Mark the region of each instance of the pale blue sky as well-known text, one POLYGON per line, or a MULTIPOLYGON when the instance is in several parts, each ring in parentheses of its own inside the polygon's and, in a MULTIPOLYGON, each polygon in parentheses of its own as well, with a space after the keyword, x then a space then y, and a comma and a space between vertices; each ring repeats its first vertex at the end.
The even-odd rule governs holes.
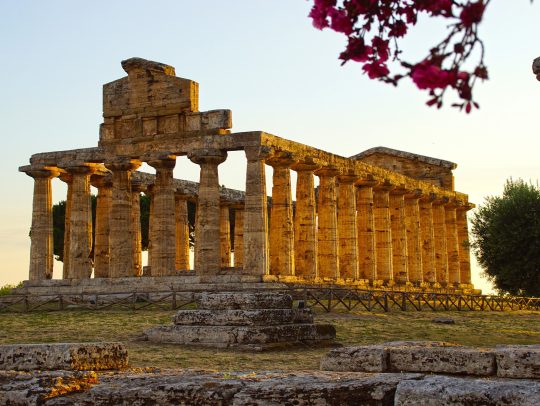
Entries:
MULTIPOLYGON (((101 118, 101 85, 124 76, 119 61, 135 56, 175 65, 177 75, 200 82, 200 110, 227 108, 233 111, 233 131, 262 130, 348 157, 378 144, 457 162, 456 189, 469 194, 471 202, 482 203, 484 196, 501 192, 505 179, 512 176, 537 181, 540 168, 537 128, 540 85, 531 73, 531 62, 540 52, 536 39, 540 7, 525 0, 494 0, 480 29, 487 48, 486 60, 492 79, 476 88, 476 94, 482 109, 468 116, 446 108, 440 111, 424 106, 426 96, 407 83, 396 89, 368 80, 357 63, 341 67, 337 56, 345 44, 341 36, 329 31, 316 31, 308 18, 310 3, 302 0, 168 1, 48 1, 0 0, 0 89, 0 132, 4 151, 0 169, 5 194, 0 212, 0 285, 26 280, 29 254, 29 231, 33 181, 17 171, 18 166, 26 164, 31 153, 96 146, 101 118)), ((409 54, 419 57, 443 35, 438 24, 424 20, 404 46, 409 54)), ((240 154, 234 154, 221 168, 221 183, 231 187, 243 188, 244 162, 240 154)), ((197 180, 197 167, 181 157, 175 171, 176 176, 197 180)), ((53 200, 65 200, 65 189, 56 179, 53 200)), ((482 284, 475 272, 475 284, 482 284)))

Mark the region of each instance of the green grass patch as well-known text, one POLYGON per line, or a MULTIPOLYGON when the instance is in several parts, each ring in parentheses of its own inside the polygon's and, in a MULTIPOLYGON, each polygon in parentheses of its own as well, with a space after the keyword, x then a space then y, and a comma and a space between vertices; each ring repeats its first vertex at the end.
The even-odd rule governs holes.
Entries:
MULTIPOLYGON (((118 341, 124 342, 128 347, 131 365, 135 367, 151 366, 165 368, 195 368, 225 371, 243 370, 247 371, 317 369, 321 358, 330 348, 317 346, 303 346, 257 353, 242 352, 152 343, 138 340, 143 330, 153 326, 170 323, 175 311, 91 311, 72 310, 60 312, 7 313, 0 314, 0 344, 20 343, 118 341)), ((337 344, 345 345, 381 343, 387 341, 410 340, 435 340, 448 341, 464 345, 490 347, 500 344, 540 344, 540 312, 521 311, 509 312, 404 312, 374 313, 360 312, 346 313, 318 313, 317 322, 334 324, 337 331, 337 344), (432 319, 440 316, 449 317, 455 319, 455 324, 435 324, 432 319)))

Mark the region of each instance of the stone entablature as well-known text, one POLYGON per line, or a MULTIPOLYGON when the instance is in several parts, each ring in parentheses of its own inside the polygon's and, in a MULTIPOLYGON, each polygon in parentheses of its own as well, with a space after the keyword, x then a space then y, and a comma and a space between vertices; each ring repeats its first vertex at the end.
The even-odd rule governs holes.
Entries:
MULTIPOLYGON (((80 261, 82 249, 88 246, 88 216, 89 182, 94 182, 104 203, 97 222, 103 226, 98 253, 108 260, 101 262, 100 277, 141 276, 138 209, 134 203, 141 190, 151 196, 149 265, 153 276, 175 276, 178 264, 186 264, 185 228, 185 199, 197 203, 195 238, 195 273, 211 280, 212 276, 233 265, 245 274, 259 276, 262 280, 307 281, 370 286, 471 289, 466 211, 473 207, 465 194, 357 159, 343 157, 260 131, 231 133, 230 111, 199 113, 195 82, 175 77, 173 67, 135 58, 122 63, 129 76, 104 86, 104 122, 98 147, 36 154, 30 158, 31 165, 19 168, 36 179, 30 280, 48 279, 52 274, 52 246, 49 242, 50 182, 58 174, 68 185, 68 261, 80 261), (220 188, 219 165, 227 159, 227 151, 242 151, 246 154, 246 191, 242 192, 220 188), (201 169, 199 183, 174 180, 172 172, 178 157, 188 158, 201 169), (265 165, 273 166, 272 199, 266 195, 265 165), (296 211, 292 208, 290 170, 297 171, 296 211), (228 218, 231 207, 241 228, 232 230, 235 240, 232 248, 228 218), (156 176, 137 171, 143 161, 156 168, 156 176), (199 120, 200 126, 183 126, 192 115, 199 120), (318 194, 313 192, 315 175, 319 180, 318 194), (234 247, 234 265, 230 257, 234 247), (97 182, 98 177, 111 181, 97 182), (69 169, 76 166, 85 170, 69 169)), ((88 278, 91 271, 87 260, 82 269, 73 263, 66 267, 65 278, 88 278)), ((427 158, 422 160, 451 172, 454 164, 439 160, 437 166, 427 158)))

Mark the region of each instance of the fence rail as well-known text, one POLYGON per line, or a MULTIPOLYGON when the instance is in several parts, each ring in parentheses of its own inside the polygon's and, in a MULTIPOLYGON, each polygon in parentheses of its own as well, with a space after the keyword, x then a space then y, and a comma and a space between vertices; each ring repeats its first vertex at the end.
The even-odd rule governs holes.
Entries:
MULTIPOLYGON (((470 295, 453 293, 405 292, 377 290, 373 291, 331 287, 305 287, 291 286, 278 291, 291 294, 295 300, 304 302, 305 306, 328 312, 337 311, 380 311, 384 312, 395 311, 500 311, 529 310, 540 311, 540 298, 533 298, 481 295, 470 295)), ((196 297, 202 292, 190 291, 177 291, 171 290, 162 292, 132 292, 65 294, 35 295, 17 294, 0 297, 0 312, 60 311, 73 309, 92 310, 122 309, 127 310, 157 309, 172 310, 195 306, 196 297)))

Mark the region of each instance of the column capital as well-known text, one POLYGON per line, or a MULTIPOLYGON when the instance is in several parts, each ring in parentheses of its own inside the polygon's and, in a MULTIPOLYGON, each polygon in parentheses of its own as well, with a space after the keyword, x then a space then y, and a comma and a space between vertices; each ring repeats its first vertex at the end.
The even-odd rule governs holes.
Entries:
POLYGON ((172 169, 175 167, 176 161, 176 156, 174 155, 167 155, 147 160, 148 165, 149 165, 156 169, 172 169))
POLYGON ((338 175, 340 173, 338 168, 334 166, 325 166, 315 171, 315 175, 319 177, 334 177, 338 175))
POLYGON ((274 155, 267 159, 266 162, 269 165, 275 168, 290 168, 291 166, 296 160, 291 152, 281 152, 279 153, 274 155))
POLYGON ((262 145, 260 146, 253 146, 245 147, 244 150, 248 161, 254 161, 265 160, 271 156, 274 152, 272 148, 267 146, 262 145))
POLYGON ((436 200, 437 197, 436 194, 432 193, 428 193, 430 194, 425 194, 419 199, 423 202, 432 203, 436 200))
POLYGON ((322 165, 317 160, 310 157, 308 157, 304 159, 296 162, 291 165, 291 168, 297 172, 311 171, 312 172, 321 168, 322 165))
POLYGON ((425 196, 420 189, 413 189, 415 190, 410 190, 406 193, 404 197, 409 200, 416 199, 420 199, 424 197, 425 196))
POLYGON ((46 167, 35 167, 28 165, 30 166, 20 167, 19 171, 23 172, 34 179, 39 178, 53 178, 59 176, 61 172, 60 168, 46 167))
POLYGON ((353 184, 358 180, 358 176, 354 174, 349 174, 345 173, 344 175, 343 173, 339 175, 338 174, 337 179, 339 183, 352 185, 353 184))
MULTIPOLYGON (((112 179, 110 175, 105 176, 101 175, 93 175, 91 178, 91 185, 99 189, 102 188, 108 188, 112 187, 112 179)), ((61 178, 63 180, 61 175, 60 179, 61 178)))
POLYGON ((132 171, 137 169, 141 166, 141 161, 132 159, 119 159, 111 161, 105 163, 105 167, 113 172, 118 171, 132 171))
POLYGON ((433 201, 433 205, 436 206, 443 205, 447 205, 449 202, 449 198, 445 196, 437 196, 433 201))
POLYGON ((476 207, 476 205, 472 203, 468 202, 465 202, 460 205, 458 205, 457 210, 460 211, 464 211, 466 212, 476 207))
POLYGON ((396 185, 392 185, 391 183, 385 181, 384 183, 379 183, 378 185, 374 186, 374 189, 379 191, 388 192, 392 191, 392 190, 396 189, 396 185))
POLYGON ((64 167, 64 168, 69 174, 74 175, 76 174, 81 175, 87 175, 92 174, 98 170, 97 164, 83 163, 74 163, 74 164, 64 167))
POLYGON ((188 158, 193 162, 200 165, 201 164, 210 163, 218 165, 225 161, 227 157, 227 152, 223 150, 217 149, 198 149, 193 151, 188 154, 188 158))
POLYGON ((356 185, 362 187, 373 187, 377 186, 380 182, 374 179, 373 175, 368 174, 368 175, 361 176, 355 181, 356 185))
POLYGON ((145 192, 147 188, 145 184, 138 180, 132 180, 131 183, 131 188, 132 192, 137 193, 145 192))
POLYGON ((407 195, 410 191, 407 189, 401 186, 396 186, 394 189, 390 190, 390 194, 393 195, 399 196, 403 196, 407 195))

